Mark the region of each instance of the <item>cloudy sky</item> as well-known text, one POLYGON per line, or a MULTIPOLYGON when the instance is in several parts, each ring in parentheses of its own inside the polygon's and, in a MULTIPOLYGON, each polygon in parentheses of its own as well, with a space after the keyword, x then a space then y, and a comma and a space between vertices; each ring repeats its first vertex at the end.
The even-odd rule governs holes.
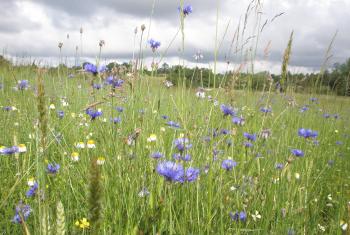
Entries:
MULTIPOLYGON (((145 52, 146 61, 150 63, 152 55, 150 48, 146 44, 146 38, 153 38, 162 42, 156 57, 156 62, 164 55, 162 62, 177 64, 184 59, 186 65, 192 66, 196 63, 193 56, 199 49, 205 57, 200 62, 201 66, 213 67, 215 47, 217 49, 218 71, 224 71, 227 67, 225 61, 230 60, 229 69, 233 69, 240 64, 245 64, 244 70, 251 69, 253 60, 255 71, 268 70, 276 74, 280 71, 282 56, 292 30, 294 30, 294 36, 290 70, 294 72, 318 71, 324 60, 326 51, 335 33, 337 32, 331 52, 330 66, 336 62, 344 62, 350 55, 350 34, 348 22, 349 18, 350 0, 260 0, 260 5, 256 4, 259 0, 185 0, 184 3, 193 5, 193 13, 185 18, 185 53, 180 52, 182 42, 181 33, 177 34, 181 22, 177 8, 180 4, 180 0, 84 0, 0 0, 0 45, 3 54, 13 57, 36 59, 47 65, 54 65, 59 55, 58 42, 63 42, 62 54, 70 64, 74 64, 75 49, 77 45, 82 50, 83 60, 94 60, 99 52, 99 40, 103 39, 106 43, 102 50, 102 58, 106 60, 129 61, 132 57, 134 49, 134 29, 142 24, 147 25, 142 46, 145 52), (81 46, 79 28, 83 27, 82 44, 81 46), (233 39, 239 27, 239 36, 233 39), (276 18, 279 13, 284 13, 276 18)), ((136 49, 140 39, 140 29, 136 36, 136 49)))

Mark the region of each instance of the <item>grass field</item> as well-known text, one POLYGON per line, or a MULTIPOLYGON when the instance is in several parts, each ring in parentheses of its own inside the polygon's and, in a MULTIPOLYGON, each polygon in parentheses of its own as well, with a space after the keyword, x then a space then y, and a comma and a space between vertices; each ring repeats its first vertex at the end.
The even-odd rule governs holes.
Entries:
POLYGON ((92 75, 76 75, 72 78, 54 76, 44 73, 40 82, 39 75, 30 69, 15 69, 12 73, 3 69, 1 73, 3 87, 0 91, 0 136, 1 154, 0 231, 4 234, 76 234, 319 234, 343 234, 350 218, 350 160, 350 131, 349 127, 350 103, 349 99, 334 96, 316 96, 301 94, 282 94, 270 92, 233 91, 226 89, 214 89, 205 93, 205 98, 196 97, 196 91, 179 87, 165 88, 160 79, 149 77, 140 78, 133 82, 132 90, 127 82, 113 92, 109 84, 92 92, 89 85, 92 75), (29 88, 16 91, 17 81, 29 79, 29 88), (6 147, 19 146, 23 151, 5 152, 6 147), (91 119, 91 112, 101 110, 103 114, 91 119), (91 109, 88 116, 85 109, 95 103, 99 103, 91 109), (23 206, 16 210, 20 202, 31 207, 30 211, 23 206), (49 164, 59 164, 60 168, 56 171, 54 166, 48 169, 49 164), (87 144, 92 144, 93 139, 96 148, 88 148, 87 144), (85 148, 79 148, 78 142, 84 143, 85 148), (40 84, 44 86, 45 96, 40 88, 40 84), (301 128, 313 130, 303 132, 301 128))

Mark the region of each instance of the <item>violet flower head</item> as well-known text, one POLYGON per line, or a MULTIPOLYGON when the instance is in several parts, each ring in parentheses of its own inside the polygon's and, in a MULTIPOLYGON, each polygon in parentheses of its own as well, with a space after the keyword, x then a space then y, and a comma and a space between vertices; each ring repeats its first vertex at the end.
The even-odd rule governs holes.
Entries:
POLYGON ((245 123, 245 119, 242 117, 236 117, 236 116, 232 118, 233 125, 234 124, 239 126, 243 126, 245 123))
POLYGON ((170 161, 165 161, 159 163, 156 170, 158 174, 164 177, 167 181, 174 182, 179 182, 183 183, 184 181, 184 169, 182 165, 181 164, 170 161))
POLYGON ((54 174, 58 173, 59 169, 60 169, 60 165, 59 164, 51 163, 53 164, 49 163, 47 166, 47 172, 50 174, 54 174))
POLYGON ((232 107, 230 106, 228 106, 224 104, 223 103, 220 107, 221 110, 224 116, 229 116, 227 115, 234 116, 236 115, 236 113, 232 107))
POLYGON ((29 198, 30 197, 35 196, 38 189, 38 184, 36 181, 33 186, 31 186, 29 190, 26 192, 26 196, 29 198))
POLYGON ((200 170, 196 168, 190 167, 186 170, 186 181, 191 182, 195 181, 195 179, 196 181, 200 173, 200 170))
POLYGON ((99 110, 96 110, 89 108, 86 110, 86 114, 90 116, 92 121, 93 120, 94 120, 98 117, 102 116, 103 112, 99 110))
POLYGON ((15 153, 18 153, 19 152, 19 148, 17 146, 13 146, 11 147, 0 147, 0 155, 11 155, 15 153))
POLYGON ((160 152, 155 152, 153 153, 149 156, 155 159, 159 159, 163 157, 164 155, 160 152))
POLYGON ((254 141, 252 142, 256 141, 256 134, 251 134, 244 132, 244 134, 243 134, 246 139, 250 141, 254 141))
POLYGON ((153 39, 150 39, 148 42, 153 52, 154 52, 159 48, 161 44, 160 42, 153 39))
POLYGON ((31 212, 32 211, 30 206, 25 204, 24 204, 20 201, 18 205, 16 207, 15 214, 12 220, 13 223, 17 223, 19 224, 23 222, 22 219, 22 217, 25 222, 29 216, 31 212))
POLYGON ((242 211, 240 212, 236 211, 235 213, 231 212, 230 211, 229 215, 233 221, 240 222, 238 221, 245 222, 247 218, 247 216, 246 212, 242 211))
POLYGON ((25 90, 29 87, 29 83, 28 80, 19 80, 17 86, 18 90, 25 90))
POLYGON ((181 12, 182 11, 183 15, 186 16, 193 12, 193 9, 191 5, 185 5, 182 10, 181 5, 180 7, 179 5, 178 10, 181 12))
POLYGON ((166 124, 170 127, 176 128, 180 128, 180 124, 176 122, 172 121, 168 121, 166 124))
POLYGON ((188 138, 178 138, 173 141, 173 145, 178 151, 183 152, 183 151, 191 148, 192 146, 192 144, 190 143, 188 138))
POLYGON ((314 130, 301 128, 298 130, 298 134, 300 137, 309 138, 316 138, 318 136, 318 132, 316 131, 312 131, 314 130))
POLYGON ((231 159, 225 159, 227 160, 223 160, 221 166, 224 169, 228 171, 232 170, 234 166, 235 167, 237 166, 237 162, 236 162, 231 159))
POLYGON ((296 149, 292 149, 291 152, 294 156, 299 157, 303 157, 304 156, 304 152, 302 150, 296 149))

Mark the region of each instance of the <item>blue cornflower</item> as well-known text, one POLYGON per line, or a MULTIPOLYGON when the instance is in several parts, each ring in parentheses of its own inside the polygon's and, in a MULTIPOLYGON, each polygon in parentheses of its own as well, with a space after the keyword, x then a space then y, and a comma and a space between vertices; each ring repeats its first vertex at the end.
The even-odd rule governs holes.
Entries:
POLYGON ((56 174, 60 168, 60 165, 55 163, 51 164, 50 162, 47 166, 47 172, 50 174, 56 174))
POLYGON ((278 162, 275 166, 275 168, 280 170, 283 169, 284 165, 285 164, 279 163, 278 162))
POLYGON ((28 205, 23 204, 21 201, 20 201, 18 205, 16 207, 15 214, 12 220, 13 223, 20 223, 24 222, 22 220, 22 217, 25 222, 29 216, 31 212, 31 207, 28 205))
POLYGON ((181 12, 182 11, 184 15, 185 16, 186 16, 193 12, 193 9, 191 5, 187 5, 183 7, 183 10, 180 5, 178 8, 178 10, 181 12))
POLYGON ((173 157, 173 159, 177 161, 181 160, 181 153, 174 153, 172 157, 173 157))
POLYGON ((236 115, 236 113, 232 107, 231 106, 227 106, 224 104, 223 103, 220 107, 221 111, 223 112, 224 116, 229 116, 227 115, 234 116, 236 115))
POLYGON ((105 83, 109 85, 111 85, 113 83, 114 77, 113 76, 109 76, 105 79, 105 83))
POLYGON ((102 73, 106 71, 106 66, 99 66, 97 69, 97 66, 91 63, 86 63, 84 66, 84 70, 93 74, 93 75, 97 75, 98 73, 102 73))
POLYGON ((251 134, 244 132, 244 134, 243 134, 246 139, 250 141, 256 141, 256 134, 251 134))
POLYGON ((343 145, 343 142, 341 141, 336 141, 336 145, 343 145))
POLYGON ((86 110, 86 114, 90 116, 91 118, 91 120, 95 120, 95 119, 103 114, 103 112, 99 110, 96 110, 89 108, 86 110))
POLYGON ((115 79, 113 79, 110 85, 114 88, 121 87, 123 85, 124 81, 124 80, 117 78, 115 79))
POLYGON ((223 135, 227 135, 230 134, 230 130, 224 129, 223 129, 219 132, 223 135))
POLYGON ((250 148, 254 146, 253 143, 249 142, 250 141, 246 141, 242 144, 247 148, 250 148))
POLYGON ((18 89, 20 90, 24 90, 28 88, 29 87, 29 83, 28 80, 19 80, 17 86, 18 89))
POLYGON ((93 88, 97 90, 100 90, 102 88, 102 84, 95 83, 94 85, 93 83, 93 88))
POLYGON ((38 184, 36 181, 32 187, 30 187, 30 189, 26 192, 26 196, 29 197, 35 196, 36 193, 38 189, 38 184))
POLYGON ((303 106, 300 110, 301 113, 305 112, 310 109, 306 106, 303 106))
POLYGON ((192 147, 192 143, 191 145, 188 138, 178 138, 173 141, 173 146, 178 149, 178 151, 182 152, 187 149, 190 149, 192 147))
POLYGON ((167 120, 169 117, 170 116, 164 115, 160 116, 163 118, 161 119, 167 120))
POLYGON ((114 118, 112 119, 111 117, 111 122, 114 122, 112 123, 117 124, 121 122, 121 118, 119 117, 114 118))
POLYGON ((185 154, 184 157, 183 155, 181 159, 184 161, 191 161, 191 155, 189 154, 185 154))
POLYGON ((176 182, 180 182, 183 183, 184 181, 184 169, 182 165, 181 164, 170 161, 163 161, 165 162, 160 162, 157 166, 157 173, 162 176, 168 181, 176 182))
POLYGON ((233 124, 240 125, 238 126, 243 126, 245 123, 245 119, 242 117, 233 117, 232 120, 233 124))
POLYGON ((0 147, 0 154, 3 155, 10 155, 16 153, 20 152, 19 151, 19 148, 17 146, 14 146, 10 147, 0 147))
POLYGON ((235 213, 231 212, 229 214, 231 218, 233 221, 237 221, 238 223, 238 221, 245 222, 247 218, 247 216, 246 212, 242 211, 240 212, 236 211, 235 213))
POLYGON ((291 152, 294 156, 299 157, 303 157, 304 156, 304 152, 302 150, 296 149, 292 149, 291 152))
POLYGON ((326 113, 322 115, 324 116, 323 117, 327 119, 330 118, 331 115, 327 113, 326 113))
POLYGON ((178 128, 180 128, 180 124, 176 122, 172 121, 168 121, 166 124, 171 127, 178 128))
POLYGON ((223 160, 221 166, 223 169, 228 170, 226 171, 232 170, 233 167, 236 167, 237 164, 238 163, 230 159, 225 159, 227 160, 223 160))
POLYGON ((58 118, 62 119, 64 116, 65 115, 64 111, 57 111, 57 114, 58 118))
POLYGON ((298 134, 300 137, 309 138, 316 138, 318 136, 318 132, 316 131, 312 131, 314 130, 301 128, 298 130, 298 134))
POLYGON ((155 152, 150 155, 150 156, 155 159, 158 159, 163 157, 164 155, 160 152, 155 152))
POLYGON ((158 41, 153 40, 155 39, 150 39, 148 42, 150 46, 151 47, 153 52, 157 51, 155 50, 158 49, 160 47, 161 43, 158 41))
POLYGON ((121 113, 122 112, 124 111, 124 108, 122 107, 116 107, 116 110, 121 113))
POLYGON ((3 107, 3 110, 8 112, 13 110, 12 106, 7 106, 3 107))
POLYGON ((261 107, 260 110, 262 112, 266 114, 269 113, 273 112, 272 111, 272 109, 270 108, 265 107, 261 107))
POLYGON ((312 102, 317 102, 319 100, 317 98, 313 97, 311 97, 310 100, 312 102))
POLYGON ((186 170, 186 181, 191 182, 195 181, 198 177, 200 173, 200 170, 196 168, 190 167, 186 170))

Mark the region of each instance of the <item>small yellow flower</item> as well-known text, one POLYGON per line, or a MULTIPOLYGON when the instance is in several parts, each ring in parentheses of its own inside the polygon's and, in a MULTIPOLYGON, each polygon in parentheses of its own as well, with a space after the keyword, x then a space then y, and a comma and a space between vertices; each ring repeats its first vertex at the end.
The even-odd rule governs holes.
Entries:
POLYGON ((50 104, 49 109, 51 110, 55 110, 55 105, 54 104, 50 104))
POLYGON ((184 133, 180 133, 179 138, 184 138, 185 134, 184 136, 184 133))
POLYGON ((76 162, 77 161, 79 161, 79 153, 75 152, 74 151, 71 155, 71 159, 76 162))
POLYGON ((76 118, 76 113, 71 113, 71 117, 74 118, 76 118))
POLYGON ((90 224, 86 218, 82 218, 84 219, 77 220, 75 223, 76 226, 82 229, 88 229, 90 226, 90 224))
POLYGON ((95 141, 93 140, 88 140, 87 143, 87 148, 96 148, 95 141))
POLYGON ((158 139, 157 138, 156 134, 151 134, 150 137, 147 138, 147 142, 154 142, 158 139))
POLYGON ((337 130, 334 131, 336 134, 340 132, 337 130))
POLYGON ((103 157, 98 157, 97 161, 97 165, 103 165, 105 162, 105 158, 103 157))

